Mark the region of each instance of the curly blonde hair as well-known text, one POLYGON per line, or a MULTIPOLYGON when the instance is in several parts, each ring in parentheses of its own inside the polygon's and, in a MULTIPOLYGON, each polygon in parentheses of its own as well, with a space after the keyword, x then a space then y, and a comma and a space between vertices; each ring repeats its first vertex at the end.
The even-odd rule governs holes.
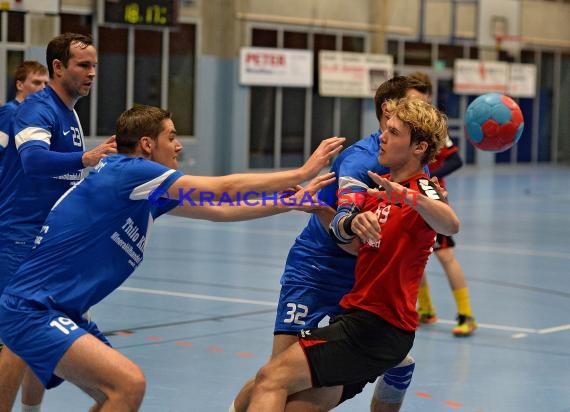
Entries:
POLYGON ((422 165, 425 165, 432 161, 441 148, 444 146, 448 134, 447 125, 447 117, 436 108, 430 104, 418 99, 409 99, 405 98, 398 100, 390 100, 386 102, 384 108, 390 113, 390 117, 395 116, 410 128, 411 134, 411 144, 418 143, 424 141, 429 145, 421 160, 422 165))

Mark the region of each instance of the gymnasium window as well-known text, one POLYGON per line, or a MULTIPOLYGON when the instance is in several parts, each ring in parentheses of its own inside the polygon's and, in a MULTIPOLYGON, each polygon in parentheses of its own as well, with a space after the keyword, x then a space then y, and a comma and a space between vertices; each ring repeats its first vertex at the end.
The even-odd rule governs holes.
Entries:
POLYGON ((361 138, 362 99, 323 97, 318 94, 318 50, 335 50, 365 52, 365 36, 345 35, 341 33, 309 33, 301 31, 279 30, 260 28, 253 28, 251 46, 258 47, 281 47, 289 49, 310 49, 312 43, 314 56, 314 84, 312 88, 274 87, 250 87, 249 160, 249 168, 272 168, 299 166, 312 150, 317 147, 322 139, 335 135, 345 135, 351 143, 361 138))

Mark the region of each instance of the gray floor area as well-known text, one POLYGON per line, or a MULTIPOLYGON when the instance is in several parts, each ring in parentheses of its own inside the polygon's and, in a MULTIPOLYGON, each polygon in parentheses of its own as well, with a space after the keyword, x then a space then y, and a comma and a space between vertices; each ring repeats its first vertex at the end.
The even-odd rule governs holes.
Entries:
MULTIPOLYGON (((419 328, 412 353, 418 363, 402 411, 529 412, 570 412, 570 272, 570 168, 508 166, 484 170, 464 168, 448 180, 450 199, 463 222, 455 250, 468 278, 474 311, 480 327, 473 337, 460 339, 450 335, 456 308, 445 276, 437 261, 431 259, 427 267, 433 296, 441 320, 436 324, 419 328)), ((114 346, 142 366, 149 381, 142 411, 226 411, 234 395, 245 381, 264 363, 270 352, 274 311, 279 289, 279 279, 288 249, 308 218, 304 213, 293 212, 251 222, 215 223, 164 217, 157 221, 143 264, 125 285, 94 309, 94 317, 102 330, 119 332, 110 338, 114 346)), ((87 410, 91 401, 72 385, 65 384, 46 394, 44 412, 87 410)), ((337 411, 367 411, 372 388, 370 384, 363 394, 341 406, 337 411)))

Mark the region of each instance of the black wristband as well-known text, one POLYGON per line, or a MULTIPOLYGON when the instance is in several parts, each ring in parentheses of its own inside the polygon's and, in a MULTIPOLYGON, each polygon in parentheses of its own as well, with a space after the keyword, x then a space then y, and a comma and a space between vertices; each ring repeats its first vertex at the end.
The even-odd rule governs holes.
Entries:
POLYGON ((351 224, 354 219, 358 214, 359 213, 354 213, 346 216, 343 222, 343 228, 346 234, 350 236, 354 236, 356 235, 352 229, 351 224))

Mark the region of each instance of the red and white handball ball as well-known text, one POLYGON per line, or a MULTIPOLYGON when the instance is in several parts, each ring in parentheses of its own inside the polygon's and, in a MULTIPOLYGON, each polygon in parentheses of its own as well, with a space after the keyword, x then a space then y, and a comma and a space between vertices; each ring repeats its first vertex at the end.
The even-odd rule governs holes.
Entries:
POLYGON ((485 151, 499 152, 507 150, 517 143, 521 136, 524 128, 524 121, 522 113, 517 103, 508 96, 497 93, 487 93, 476 98, 468 107, 465 113, 464 121, 466 136, 471 143, 478 149, 485 151))

